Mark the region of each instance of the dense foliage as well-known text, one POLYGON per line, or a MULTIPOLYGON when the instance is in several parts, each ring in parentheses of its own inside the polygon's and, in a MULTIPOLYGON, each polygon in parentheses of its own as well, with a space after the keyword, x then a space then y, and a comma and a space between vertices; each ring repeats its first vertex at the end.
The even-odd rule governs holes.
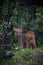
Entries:
POLYGON ((0 64, 3 65, 43 65, 43 7, 39 6, 31 6, 32 5, 31 2, 33 0, 30 0, 28 3, 28 0, 2 0, 1 6, 0 9, 0 62, 1 60, 0 64), (22 28, 22 34, 28 31, 34 31, 35 32, 35 36, 36 42, 38 49, 38 51, 34 51, 37 49, 32 49, 31 46, 28 50, 27 48, 22 50, 19 49, 18 46, 19 48, 18 41, 13 30, 13 27, 22 28), (30 6, 27 5, 29 4, 30 6))
POLYGON ((34 19, 30 12, 31 11, 31 7, 26 7, 26 6, 16 6, 14 10, 14 16, 13 17, 11 17, 11 20, 13 22, 13 24, 15 27, 19 27, 23 29, 23 34, 24 32, 31 30, 35 32, 35 35, 36 35, 36 41, 38 46, 43 45, 43 40, 42 39, 43 39, 43 7, 36 7, 36 12, 35 12, 35 16, 37 17, 34 19), (32 18, 31 17, 32 16, 32 18), (31 20, 32 19, 32 20, 31 20))
POLYGON ((10 45, 11 46, 12 44, 16 43, 15 39, 16 40, 12 30, 11 30, 12 28, 10 28, 8 29, 8 27, 11 27, 11 25, 19 28, 22 28, 22 33, 27 32, 27 31, 31 30, 35 32, 35 35, 36 35, 36 43, 37 43, 37 46, 40 46, 43 45, 43 7, 40 6, 39 8, 38 6, 34 6, 34 7, 32 6, 21 5, 18 1, 16 3, 14 8, 14 3, 12 2, 9 3, 9 1, 7 0, 3 3, 3 6, 1 7, 1 18, 0 18, 0 35, 3 34, 4 36, 6 36, 5 38, 7 39, 5 39, 3 44, 7 45, 8 44, 8 47, 10 45), (11 32, 11 35, 9 35, 10 32, 11 32), (5 30, 3 26, 5 26, 5 30), (4 34, 3 34, 3 31, 4 31, 4 34), (5 20, 3 21, 3 19, 5 20), (9 36, 7 36, 8 34, 9 36), (2 19, 2 18, 4 18, 2 19), (35 11, 34 11, 35 10, 35 11), (8 16, 7 15, 8 15, 8 16), (9 22, 9 23, 8 23, 9 22), (6 28, 7 28, 7 29, 6 28), (4 34, 5 34, 5 35, 4 34), (10 40, 10 41, 9 41, 10 40))

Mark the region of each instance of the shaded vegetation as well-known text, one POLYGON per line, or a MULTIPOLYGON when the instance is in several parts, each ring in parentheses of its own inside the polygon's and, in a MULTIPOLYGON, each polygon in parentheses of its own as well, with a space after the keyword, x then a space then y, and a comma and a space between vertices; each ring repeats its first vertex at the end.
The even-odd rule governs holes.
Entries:
MULTIPOLYGON (((13 47, 13 51, 12 51, 14 55, 14 57, 5 59, 2 59, 0 63, 2 65, 8 64, 9 65, 15 65, 13 64, 18 65, 38 65, 42 64, 43 65, 43 58, 39 56, 40 57, 35 56, 35 53, 33 56, 34 51, 34 49, 33 51, 30 47, 30 49, 24 49, 26 50, 22 51, 22 54, 20 50, 18 51, 15 50, 15 52, 13 47)), ((40 52, 43 52, 41 51, 42 49, 41 48, 37 48, 40 49, 40 52)))
POLYGON ((30 3, 26 0, 25 1, 23 0, 22 1, 18 0, 11 0, 13 1, 9 0, 4 0, 0 1, 2 2, 0 5, 1 5, 0 8, 0 51, 1 49, 0 54, 0 60, 1 58, 0 62, 1 60, 0 64, 3 65, 13 65, 11 64, 15 65, 13 64, 18 65, 43 65, 43 54, 38 60, 38 56, 37 59, 34 55, 36 54, 33 55, 34 51, 30 46, 30 49, 26 49, 23 51, 21 51, 20 49, 16 50, 18 49, 15 50, 16 47, 19 47, 18 42, 18 41, 15 36, 15 34, 13 30, 13 27, 22 28, 22 34, 28 31, 34 31, 35 32, 36 42, 39 52, 43 52, 43 7, 39 6, 34 5, 36 6, 31 6, 31 0, 30 1, 30 3), (2 55, 3 54, 3 50, 11 50, 14 55, 14 57, 12 58, 8 58, 4 59, 2 55))

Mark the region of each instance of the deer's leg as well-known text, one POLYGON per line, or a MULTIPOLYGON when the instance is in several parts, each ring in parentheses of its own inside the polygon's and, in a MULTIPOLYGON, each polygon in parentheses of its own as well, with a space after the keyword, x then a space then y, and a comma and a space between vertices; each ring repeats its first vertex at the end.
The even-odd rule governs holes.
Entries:
POLYGON ((33 43, 35 49, 33 50, 38 51, 37 46, 36 48, 36 43, 34 41, 34 45, 33 43))
POLYGON ((23 42, 22 37, 19 37, 18 41, 20 49, 23 49, 23 42))
POLYGON ((28 43, 28 48, 30 48, 30 43, 28 43))
POLYGON ((26 48, 30 47, 29 46, 29 44, 27 40, 26 41, 26 48))
POLYGON ((34 38, 33 40, 33 45, 35 49, 36 47, 36 42, 34 38))

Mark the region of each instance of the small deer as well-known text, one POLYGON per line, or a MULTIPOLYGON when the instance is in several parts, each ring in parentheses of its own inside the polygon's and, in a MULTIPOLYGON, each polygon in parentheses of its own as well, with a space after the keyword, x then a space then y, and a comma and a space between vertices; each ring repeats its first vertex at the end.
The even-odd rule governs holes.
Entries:
POLYGON ((27 48, 31 46, 29 45, 33 45, 36 50, 36 46, 35 33, 33 31, 29 31, 25 33, 22 34, 21 31, 22 33, 22 29, 20 28, 15 28, 14 26, 13 30, 15 33, 16 38, 17 37, 19 45, 20 45, 20 49, 21 48, 25 47, 23 46, 24 44, 24 42, 27 48))

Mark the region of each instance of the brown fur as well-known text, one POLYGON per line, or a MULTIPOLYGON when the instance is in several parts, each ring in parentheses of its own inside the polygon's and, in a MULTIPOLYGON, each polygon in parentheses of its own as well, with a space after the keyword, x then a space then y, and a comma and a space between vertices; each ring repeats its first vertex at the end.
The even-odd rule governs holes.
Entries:
POLYGON ((25 45, 27 48, 31 46, 29 45, 33 45, 34 47, 35 48, 36 48, 36 44, 35 37, 35 33, 32 31, 28 31, 27 33, 21 34, 20 35, 20 31, 23 29, 17 28, 13 28, 13 29, 16 34, 16 36, 18 40, 20 47, 21 48, 25 47, 23 45, 25 42, 25 45))
POLYGON ((23 34, 23 38, 27 48, 31 45, 33 45, 35 49, 36 47, 35 35, 33 31, 28 31, 28 32, 23 34))

